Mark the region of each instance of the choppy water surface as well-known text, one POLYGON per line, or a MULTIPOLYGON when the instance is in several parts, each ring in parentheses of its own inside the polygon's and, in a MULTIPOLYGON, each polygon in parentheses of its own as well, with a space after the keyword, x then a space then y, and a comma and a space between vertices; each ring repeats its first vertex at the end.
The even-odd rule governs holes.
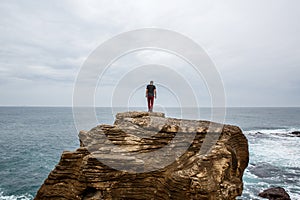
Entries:
MULTIPOLYGON (((38 189, 50 172, 58 162, 62 151, 76 149, 79 145, 77 134, 79 134, 74 125, 72 112, 72 108, 20 107, 0 107, 0 145, 1 149, 0 154, 0 200, 10 200, 33 199, 38 189)), ((249 140, 250 160, 249 165, 244 174, 244 189, 243 196, 237 199, 261 199, 256 195, 264 189, 275 186, 280 186, 285 188, 293 199, 300 199, 300 146, 300 137, 292 137, 291 132, 300 130, 300 108, 228 108, 226 115, 226 123, 237 125, 241 127, 249 140)), ((97 115, 99 123, 112 123, 114 119, 113 114, 119 111, 127 111, 124 109, 97 108, 97 115)), ((187 116, 195 110, 191 109, 183 110, 176 108, 169 108, 162 110, 170 117, 178 117, 187 116)), ((204 108, 199 111, 201 119, 210 119, 210 109, 204 108)))

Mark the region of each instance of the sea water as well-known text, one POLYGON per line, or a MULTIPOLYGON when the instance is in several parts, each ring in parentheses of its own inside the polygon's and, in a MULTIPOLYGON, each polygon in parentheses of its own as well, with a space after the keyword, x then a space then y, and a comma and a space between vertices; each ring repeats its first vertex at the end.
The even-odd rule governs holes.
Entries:
MULTIPOLYGON (((37 191, 50 172, 59 161, 61 153, 65 150, 74 150, 79 147, 78 133, 73 120, 72 108, 64 107, 0 107, 0 200, 10 200, 33 199, 37 191)), ((237 125, 242 128, 249 142, 250 159, 248 167, 245 171, 243 179, 244 181, 244 188, 243 195, 236 199, 260 199, 257 195, 259 192, 270 187, 279 186, 285 188, 290 195, 292 199, 300 199, 300 137, 293 137, 291 132, 300 130, 300 108, 227 108, 225 119, 225 123, 230 124, 237 125)), ((121 108, 114 109, 108 108, 97 108, 96 111, 99 123, 112 124, 114 120, 114 115, 120 111, 127 111, 127 109, 121 108)), ((159 111, 164 111, 168 117, 182 117, 182 109, 176 108, 169 108, 159 111)), ((201 108, 199 118, 209 120, 211 119, 210 113, 211 109, 207 108, 201 108)), ((194 109, 186 109, 184 113, 194 112, 194 109)), ((147 110, 144 108, 136 108, 132 110, 147 110)), ((87 130, 93 127, 86 127, 87 130)))

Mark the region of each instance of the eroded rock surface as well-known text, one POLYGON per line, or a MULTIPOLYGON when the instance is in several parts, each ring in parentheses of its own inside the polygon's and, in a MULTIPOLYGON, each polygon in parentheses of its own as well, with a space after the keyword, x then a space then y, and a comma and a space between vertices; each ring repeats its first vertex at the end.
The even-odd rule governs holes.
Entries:
POLYGON ((242 179, 243 173, 248 164, 249 156, 247 139, 239 128, 235 126, 215 124, 207 121, 185 120, 165 117, 163 113, 133 112, 118 113, 114 125, 100 125, 88 131, 79 132, 80 148, 73 152, 64 151, 59 163, 49 175, 34 199, 147 199, 234 199, 242 193, 243 186, 242 179), (218 138, 216 144, 212 138, 218 138), (214 145, 207 145, 210 141, 214 145))

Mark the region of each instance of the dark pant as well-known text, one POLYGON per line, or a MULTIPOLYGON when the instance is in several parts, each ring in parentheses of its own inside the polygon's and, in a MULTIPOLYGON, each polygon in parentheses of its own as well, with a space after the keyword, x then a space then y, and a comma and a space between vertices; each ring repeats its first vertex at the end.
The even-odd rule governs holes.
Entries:
POLYGON ((148 99, 148 110, 151 111, 152 111, 153 108, 154 98, 153 96, 148 96, 147 101, 148 99))

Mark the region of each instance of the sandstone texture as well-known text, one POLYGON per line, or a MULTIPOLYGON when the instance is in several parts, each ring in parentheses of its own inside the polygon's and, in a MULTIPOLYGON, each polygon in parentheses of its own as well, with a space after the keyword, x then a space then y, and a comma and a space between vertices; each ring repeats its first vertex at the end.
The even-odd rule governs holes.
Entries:
POLYGON ((242 194, 243 186, 242 177, 249 160, 248 143, 246 138, 238 126, 225 125, 204 121, 166 118, 163 113, 133 112, 117 113, 114 125, 100 125, 88 131, 79 132, 80 148, 73 152, 65 151, 56 167, 49 175, 37 193, 35 199, 82 199, 86 200, 107 199, 176 199, 180 200, 191 199, 233 199, 242 194))

